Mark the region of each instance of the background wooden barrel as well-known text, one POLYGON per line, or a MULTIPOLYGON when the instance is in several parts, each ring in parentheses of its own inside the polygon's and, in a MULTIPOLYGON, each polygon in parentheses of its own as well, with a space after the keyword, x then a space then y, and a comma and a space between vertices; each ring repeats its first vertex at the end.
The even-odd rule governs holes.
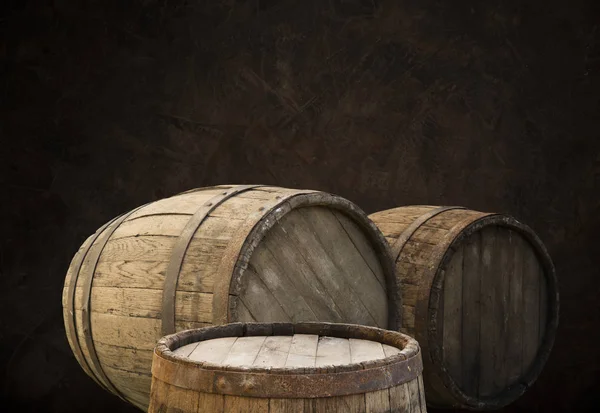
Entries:
POLYGON ((558 300, 557 283, 553 265, 544 245, 530 228, 508 216, 478 212, 457 207, 414 206, 391 209, 373 214, 369 217, 379 226, 391 245, 401 286, 403 319, 401 331, 414 336, 423 348, 427 401, 430 406, 459 406, 474 409, 499 408, 518 398, 536 379, 549 356, 558 323, 558 300))
POLYGON ((103 387, 144 410, 148 407, 152 350, 160 337, 180 330, 236 321, 318 321, 345 322, 384 327, 396 324, 395 305, 387 306, 397 290, 392 262, 386 241, 376 227, 357 206, 342 198, 321 192, 247 185, 203 188, 147 204, 111 221, 86 240, 72 262, 66 278, 63 294, 64 319, 70 345, 83 369, 103 387))
POLYGON ((184 413, 261 412, 279 413, 372 412, 426 412, 421 375, 422 364, 419 346, 415 340, 401 333, 356 325, 317 323, 299 323, 248 324, 236 323, 231 325, 185 331, 161 339, 155 350, 152 368, 152 392, 149 413, 169 411, 184 413))

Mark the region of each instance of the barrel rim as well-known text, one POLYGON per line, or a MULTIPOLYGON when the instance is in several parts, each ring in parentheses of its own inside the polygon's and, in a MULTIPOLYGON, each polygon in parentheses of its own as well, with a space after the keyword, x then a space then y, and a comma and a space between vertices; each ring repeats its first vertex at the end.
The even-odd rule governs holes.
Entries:
POLYGON ((402 323, 402 300, 400 292, 400 282, 395 269, 395 263, 388 243, 379 229, 363 210, 352 202, 340 196, 320 191, 309 191, 287 188, 281 188, 296 191, 287 197, 283 196, 278 203, 273 204, 266 210, 261 218, 249 231, 247 236, 243 238, 243 244, 237 248, 230 246, 235 256, 223 255, 222 266, 224 272, 229 270, 233 263, 233 270, 229 272, 231 277, 221 278, 228 285, 215 286, 215 293, 223 295, 230 294, 230 300, 215 300, 214 303, 230 303, 227 309, 214 309, 215 317, 220 316, 222 323, 234 322, 236 315, 237 300, 242 279, 254 250, 269 231, 281 218, 293 210, 299 208, 321 206, 334 209, 349 216, 359 227, 370 241, 382 267, 386 283, 386 292, 388 304, 388 323, 386 328, 397 330, 402 323))
POLYGON ((430 293, 427 305, 427 329, 426 336, 428 352, 425 358, 431 357, 432 366, 426 366, 432 369, 434 374, 441 378, 447 390, 451 393, 452 397, 469 407, 484 410, 501 408, 512 402, 523 394, 535 381, 539 376, 550 355, 558 326, 559 308, 558 282, 554 266, 550 256, 544 244, 534 231, 525 224, 508 215, 495 213, 488 213, 473 220, 465 226, 458 224, 452 229, 450 235, 451 239, 449 244, 442 242, 434 254, 433 261, 440 263, 428 271, 429 275, 424 279, 431 280, 429 289, 430 293), (548 306, 548 314, 545 334, 532 366, 525 374, 521 376, 519 382, 509 386, 494 396, 476 397, 468 395, 460 389, 443 363, 442 350, 443 343, 439 342, 437 325, 438 321, 438 309, 440 302, 440 295, 447 265, 456 250, 469 236, 487 226, 492 225, 502 226, 515 230, 529 242, 542 265, 545 278, 547 282, 548 306))
POLYGON ((154 350, 152 373, 154 379, 197 391, 251 397, 314 398, 356 394, 379 390, 403 384, 418 378, 422 371, 421 349, 415 339, 399 332, 352 324, 310 322, 306 323, 238 323, 187 330, 161 338, 154 350), (211 339, 236 336, 281 336, 294 334, 312 334, 332 337, 365 339, 375 341, 402 349, 399 354, 381 359, 335 366, 292 368, 278 368, 225 366, 214 363, 195 361, 172 352, 183 345, 211 339), (193 368, 193 377, 181 373, 184 368, 193 368))

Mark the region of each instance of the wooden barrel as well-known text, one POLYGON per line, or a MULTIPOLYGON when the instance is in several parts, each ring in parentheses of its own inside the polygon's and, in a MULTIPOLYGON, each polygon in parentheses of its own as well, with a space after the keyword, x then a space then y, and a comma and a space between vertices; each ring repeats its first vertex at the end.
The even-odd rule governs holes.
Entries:
POLYGON ((383 327, 396 325, 396 307, 387 305, 397 291, 392 260, 387 243, 377 228, 357 206, 342 198, 321 192, 252 185, 203 188, 154 202, 133 210, 109 222, 86 240, 72 262, 67 275, 63 293, 63 304, 66 332, 74 354, 85 371, 103 387, 144 410, 148 407, 151 379, 152 350, 160 337, 180 330, 236 321, 287 322, 310 321, 346 322, 383 327))
POLYGON ((155 349, 152 368, 152 390, 149 412, 208 413, 268 412, 273 413, 378 412, 426 412, 421 374, 422 364, 419 346, 415 340, 401 333, 357 325, 320 323, 263 323, 236 324, 185 331, 161 339, 155 349))
POLYGON ((478 410, 499 408, 515 400, 535 381, 547 359, 552 346, 558 322, 558 301, 557 282, 552 262, 543 244, 531 229, 509 216, 479 212, 457 207, 413 206, 391 209, 373 214, 369 217, 378 225, 390 243, 401 287, 403 316, 401 331, 415 337, 422 347, 425 370, 424 378, 428 405, 439 407, 455 406, 478 410))

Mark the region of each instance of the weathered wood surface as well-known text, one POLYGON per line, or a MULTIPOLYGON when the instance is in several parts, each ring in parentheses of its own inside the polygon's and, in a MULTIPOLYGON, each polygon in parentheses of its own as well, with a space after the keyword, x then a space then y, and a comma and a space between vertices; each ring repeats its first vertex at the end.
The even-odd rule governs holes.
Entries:
POLYGON ((480 278, 480 259, 482 246, 481 233, 475 233, 467 240, 463 248, 463 255, 462 274, 463 279, 462 292, 462 301, 463 311, 461 316, 462 320, 461 355, 462 353, 461 371, 451 370, 456 376, 455 380, 462 384, 463 391, 468 394, 477 394, 480 359, 480 346, 481 312, 480 289, 481 285, 480 278))
POLYGON ((403 319, 400 331, 414 335, 422 346, 425 365, 424 378, 429 404, 440 407, 460 406, 475 409, 502 407, 521 395, 537 377, 547 358, 553 342, 558 316, 558 294, 553 265, 543 245, 530 228, 507 216, 460 209, 443 210, 433 205, 397 208, 372 214, 370 218, 376 223, 398 256, 396 266, 401 286, 403 319))
POLYGON ((314 367, 314 361, 316 356, 318 345, 318 335, 303 335, 297 334, 292 338, 291 347, 286 362, 286 367, 314 367))
POLYGON ((412 369, 402 368, 409 374, 404 377, 389 375, 385 380, 371 379, 376 384, 373 390, 348 394, 339 394, 340 388, 322 377, 328 373, 343 372, 350 375, 345 381, 357 381, 366 385, 363 366, 352 363, 368 363, 371 368, 385 368, 396 363, 411 363, 421 359, 416 341, 398 333, 371 330, 358 326, 316 323, 299 327, 289 324, 280 326, 260 324, 261 331, 274 332, 276 328, 287 331, 287 335, 222 336, 246 331, 243 326, 228 326, 228 332, 206 329, 173 335, 161 340, 157 346, 153 368, 152 392, 149 413, 176 411, 180 413, 247 412, 310 413, 343 412, 389 412, 426 413, 423 384, 420 373, 420 364, 412 364, 412 369), (304 377, 305 388, 289 388, 289 398, 272 397, 285 374, 304 377), (239 387, 222 374, 231 370, 244 375, 239 387), (332 386, 327 397, 312 395, 315 385, 324 392, 323 386, 332 386), (221 353, 217 358, 208 351, 218 347, 229 348, 227 356, 221 353), (222 375, 216 383, 230 383, 222 387, 212 387, 212 374, 222 375), (176 356, 193 360, 195 364, 185 364, 176 356), (275 379, 268 381, 272 368, 276 368, 275 379), (203 369, 203 362, 211 363, 210 369, 203 369), (285 362, 295 355, 299 357, 292 363, 285 362), (196 385, 204 382, 208 380, 206 388, 196 385), (209 337, 218 336, 203 341, 202 334, 209 337), (249 398, 248 389, 254 393, 249 398), (301 327, 301 333, 293 332, 301 327))
MULTIPOLYGON (((85 241, 75 257, 68 271, 63 292, 63 310, 68 340, 84 370, 102 386, 143 409, 147 409, 152 348, 165 331, 172 332, 230 321, 317 321, 347 322, 386 327, 393 321, 389 315, 388 292, 395 283, 393 265, 385 239, 364 213, 348 201, 325 193, 273 187, 226 185, 201 189, 157 201, 132 211, 85 241)), ((264 360, 265 354, 260 353, 258 360, 264 360)), ((212 349, 216 358, 220 349, 212 349)))
POLYGON ((348 338, 320 337, 313 335, 297 334, 293 336, 241 337, 230 337, 214 339, 191 344, 175 349, 173 353, 198 362, 207 362, 216 363, 226 366, 286 367, 305 367, 336 366, 367 361, 383 359, 399 353, 399 349, 374 341, 348 338))

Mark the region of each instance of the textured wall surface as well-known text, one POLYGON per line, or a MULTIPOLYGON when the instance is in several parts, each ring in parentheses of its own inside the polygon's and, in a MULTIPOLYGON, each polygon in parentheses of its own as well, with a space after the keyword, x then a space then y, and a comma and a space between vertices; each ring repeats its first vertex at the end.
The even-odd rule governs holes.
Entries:
POLYGON ((110 218, 141 204, 194 187, 223 183, 260 183, 325 190, 346 197, 370 212, 406 204, 448 204, 511 214, 536 229, 555 261, 561 288, 561 322, 553 354, 537 384, 505 412, 583 411, 600 403, 599 301, 600 211, 600 17, 598 1, 513 0, 466 1, 318 0, 253 1, 113 0, 3 1, 0 22, 0 179, 2 183, 0 258, 0 390, 3 399, 17 411, 94 412, 129 412, 136 411, 97 387, 78 366, 65 339, 61 310, 61 291, 68 263, 82 241, 110 218))

